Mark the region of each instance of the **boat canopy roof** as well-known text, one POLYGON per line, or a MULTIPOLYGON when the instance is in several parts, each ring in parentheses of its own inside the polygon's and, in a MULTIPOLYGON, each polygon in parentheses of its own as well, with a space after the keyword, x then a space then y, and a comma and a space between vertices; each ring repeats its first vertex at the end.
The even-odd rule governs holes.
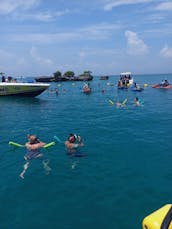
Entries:
POLYGON ((131 77, 132 73, 130 72, 123 72, 119 74, 122 76, 129 76, 130 75, 131 77))

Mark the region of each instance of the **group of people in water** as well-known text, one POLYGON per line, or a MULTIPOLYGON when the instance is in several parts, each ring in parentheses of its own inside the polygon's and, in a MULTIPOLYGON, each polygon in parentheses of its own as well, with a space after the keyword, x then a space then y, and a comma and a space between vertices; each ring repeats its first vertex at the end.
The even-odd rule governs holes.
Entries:
MULTIPOLYGON (((143 105, 143 102, 137 97, 135 97, 133 103, 135 106, 139 106, 143 105)), ((127 100, 126 98, 123 102, 121 102, 117 101, 116 104, 117 107, 122 107, 126 106, 127 100)))
MULTIPOLYGON (((44 155, 43 154, 40 150, 42 148, 46 145, 46 143, 41 141, 42 140, 38 139, 36 135, 30 135, 28 134, 27 136, 28 140, 25 144, 26 150, 27 148, 27 152, 24 157, 24 158, 26 162, 24 165, 23 170, 20 174, 20 176, 23 180, 24 179, 24 175, 29 166, 32 159, 36 159, 41 158, 39 159, 44 159, 44 155)), ((71 133, 70 135, 69 133, 68 139, 64 142, 66 150, 66 154, 70 156, 71 158, 76 157, 80 157, 86 154, 79 152, 79 147, 83 147, 84 145, 82 138, 78 135, 71 133)), ((51 168, 49 166, 49 160, 42 160, 43 166, 47 174, 51 171, 51 168)))
MULTIPOLYGON (((24 175, 29 166, 32 159, 36 159, 41 158, 42 159, 43 166, 47 173, 48 173, 52 170, 49 166, 49 160, 44 160, 44 155, 43 154, 40 150, 42 148, 46 145, 46 143, 41 141, 42 140, 38 139, 36 135, 27 135, 28 140, 25 144, 25 146, 27 150, 27 152, 24 157, 25 161, 26 161, 24 165, 23 170, 20 174, 20 178, 24 179, 24 175)), ((79 151, 79 148, 83 147, 84 145, 82 138, 78 135, 71 133, 68 137, 66 141, 64 143, 66 150, 66 154, 70 156, 72 158, 76 156, 79 157, 85 155, 79 151)), ((129 82, 130 78, 128 77, 124 77, 119 80, 118 85, 119 86, 127 86, 129 82)), ((135 97, 133 103, 136 106, 140 106, 144 103, 137 97, 135 97)), ((123 107, 127 104, 127 99, 126 99, 122 102, 116 102, 116 106, 119 107, 123 107)), ((167 80, 163 80, 160 85, 163 87, 169 86, 169 82, 167 80)), ((89 83, 85 83, 82 90, 86 89, 90 88, 90 87, 89 83)), ((134 86, 137 87, 137 85, 135 82, 134 86)), ((114 103, 111 101, 110 99, 111 103, 114 103)))

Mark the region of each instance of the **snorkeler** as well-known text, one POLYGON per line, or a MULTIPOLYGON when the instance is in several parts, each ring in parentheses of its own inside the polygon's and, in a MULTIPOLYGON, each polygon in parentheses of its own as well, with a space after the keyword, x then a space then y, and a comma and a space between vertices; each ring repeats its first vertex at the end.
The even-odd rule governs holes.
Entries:
MULTIPOLYGON (((24 179, 24 175, 29 166, 30 162, 30 160, 38 158, 43 158, 43 154, 41 153, 39 149, 45 146, 47 144, 43 142, 42 142, 38 139, 36 135, 27 135, 28 139, 28 141, 25 145, 27 149, 27 152, 25 156, 24 155, 24 159, 27 161, 24 165, 24 168, 20 175, 21 178, 24 179)), ((43 161, 43 164, 45 169, 48 168, 50 169, 47 162, 43 161)))
POLYGON ((84 144, 80 136, 78 136, 74 134, 70 134, 67 141, 65 141, 66 150, 68 155, 73 156, 75 156, 77 154, 78 150, 78 148, 84 146, 84 144))

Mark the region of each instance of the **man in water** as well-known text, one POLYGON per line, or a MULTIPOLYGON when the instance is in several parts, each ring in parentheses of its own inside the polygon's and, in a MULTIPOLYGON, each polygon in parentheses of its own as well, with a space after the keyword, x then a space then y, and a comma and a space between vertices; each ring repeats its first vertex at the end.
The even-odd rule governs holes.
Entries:
POLYGON ((78 152, 78 148, 84 146, 83 142, 80 136, 78 136, 74 134, 70 134, 67 141, 65 141, 66 150, 68 155, 72 156, 76 156, 78 152))
MULTIPOLYGON (((24 175, 29 166, 30 162, 31 159, 42 158, 43 158, 43 154, 38 150, 43 147, 46 143, 42 142, 38 139, 36 135, 27 135, 28 139, 28 141, 25 145, 27 150, 26 156, 25 154, 24 158, 27 162, 24 164, 24 168, 20 175, 21 178, 24 179, 24 175)), ((44 160, 43 162, 44 167, 46 170, 45 165, 48 169, 47 163, 44 163, 44 160)))

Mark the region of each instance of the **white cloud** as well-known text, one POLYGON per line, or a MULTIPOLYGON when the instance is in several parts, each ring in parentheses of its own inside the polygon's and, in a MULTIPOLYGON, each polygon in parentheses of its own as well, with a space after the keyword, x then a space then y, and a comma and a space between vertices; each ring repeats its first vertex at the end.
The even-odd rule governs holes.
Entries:
POLYGON ((24 59, 23 57, 21 58, 20 59, 19 54, 16 54, 8 52, 4 50, 0 49, 0 69, 6 73, 9 74, 9 72, 16 72, 16 68, 17 70, 18 66, 21 72, 23 68, 28 65, 29 62, 24 59))
POLYGON ((148 53, 148 48, 146 44, 145 44, 143 40, 138 37, 137 33, 131 31, 127 31, 126 30, 125 35, 127 39, 128 47, 128 53, 132 55, 142 55, 148 53))
POLYGON ((111 34, 111 33, 120 28, 121 28, 118 24, 102 23, 99 24, 90 26, 83 28, 79 30, 78 29, 78 33, 81 33, 83 35, 83 39, 85 37, 87 37, 87 39, 92 39, 90 40, 97 39, 108 39, 111 34))
POLYGON ((111 0, 110 2, 105 4, 104 6, 104 10, 108 11, 114 9, 112 8, 117 7, 123 5, 137 4, 151 2, 154 0, 111 0))
POLYGON ((0 60, 6 60, 14 58, 14 55, 4 50, 0 49, 0 60))
POLYGON ((160 53, 163 57, 170 58, 172 57, 172 47, 168 47, 168 45, 165 45, 163 49, 162 47, 162 51, 161 49, 160 53))
POLYGON ((0 0, 0 14, 5 14, 3 15, 11 13, 19 9, 26 10, 30 8, 39 4, 40 2, 40 0, 25 0, 27 1, 21 0, 0 0))
POLYGON ((48 11, 44 12, 38 12, 34 14, 27 14, 17 13, 13 15, 13 18, 19 20, 35 20, 39 21, 50 22, 56 20, 56 18, 67 14, 71 12, 67 9, 63 11, 53 12, 48 11))
POLYGON ((148 16, 144 18, 144 23, 152 23, 150 24, 154 23, 155 23, 155 24, 160 22, 166 18, 166 15, 165 15, 161 13, 153 13, 155 14, 146 15, 148 16))
POLYGON ((154 9, 158 10, 163 11, 172 11, 172 2, 164 2, 160 4, 154 9))
POLYGON ((94 25, 82 28, 74 29, 72 31, 55 33, 40 33, 20 34, 11 34, 10 39, 11 39, 18 42, 24 42, 44 44, 49 44, 61 42, 68 42, 80 40, 104 40, 109 39, 113 32, 120 28, 120 26, 115 24, 101 23, 103 24, 94 25))
POLYGON ((77 33, 73 32, 65 32, 63 33, 34 33, 18 35, 12 35, 11 37, 14 41, 21 42, 35 43, 42 44, 50 44, 54 43, 61 42, 69 41, 79 39, 81 35, 77 33))
POLYGON ((120 54, 120 51, 116 50, 108 49, 97 49, 93 48, 91 49, 84 49, 81 51, 80 51, 78 55, 81 57, 85 57, 96 56, 100 57, 101 56, 118 55, 120 54))
POLYGON ((38 64, 43 65, 51 66, 53 63, 53 61, 51 59, 42 57, 38 52, 36 47, 32 47, 30 51, 30 54, 34 61, 35 60, 38 64))

